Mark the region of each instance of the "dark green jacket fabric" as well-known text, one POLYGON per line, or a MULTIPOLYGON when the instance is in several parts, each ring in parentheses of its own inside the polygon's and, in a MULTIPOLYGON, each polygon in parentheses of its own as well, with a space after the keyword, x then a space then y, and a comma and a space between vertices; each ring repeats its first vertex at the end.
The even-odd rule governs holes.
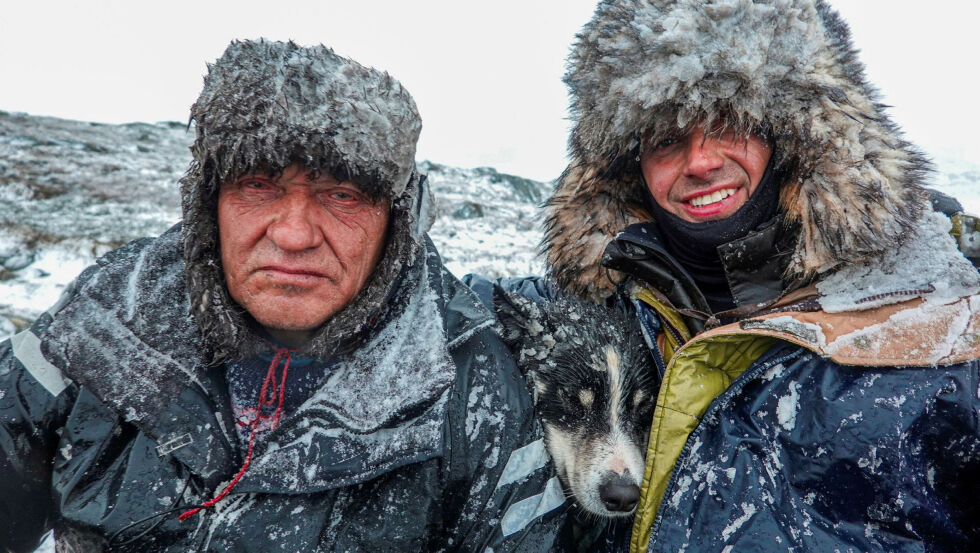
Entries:
POLYGON ((77 279, 57 306, 39 318, 31 328, 0 345, 0 551, 31 552, 47 529, 54 529, 59 548, 92 551, 187 552, 440 551, 549 552, 562 517, 564 498, 532 415, 530 397, 509 353, 492 328, 493 319, 471 292, 446 271, 429 241, 421 262, 407 272, 393 301, 400 302, 393 315, 375 328, 354 353, 341 358, 314 396, 258 443, 251 465, 229 495, 215 506, 181 522, 177 515, 216 496, 243 466, 221 368, 210 365, 186 306, 178 227, 156 239, 143 239, 106 255, 77 279))

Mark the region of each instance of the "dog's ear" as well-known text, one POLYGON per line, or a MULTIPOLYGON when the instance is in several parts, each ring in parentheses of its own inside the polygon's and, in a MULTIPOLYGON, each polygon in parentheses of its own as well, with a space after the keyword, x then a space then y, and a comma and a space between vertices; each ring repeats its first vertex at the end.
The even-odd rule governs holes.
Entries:
POLYGON ((530 299, 520 295, 508 292, 499 287, 494 287, 493 302, 494 310, 503 329, 502 336, 507 345, 516 350, 520 347, 525 337, 535 335, 534 329, 540 329, 540 324, 533 324, 540 316, 540 308, 530 299))

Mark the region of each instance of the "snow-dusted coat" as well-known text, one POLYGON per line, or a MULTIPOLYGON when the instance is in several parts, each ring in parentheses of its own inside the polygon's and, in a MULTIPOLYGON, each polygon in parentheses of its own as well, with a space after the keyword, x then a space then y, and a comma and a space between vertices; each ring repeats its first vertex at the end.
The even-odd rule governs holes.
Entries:
POLYGON ((46 529, 54 527, 60 550, 93 551, 338 551, 548 551, 564 500, 542 447, 526 388, 506 348, 491 328, 492 318, 470 291, 443 268, 437 253, 427 244, 423 263, 404 277, 393 302, 402 307, 351 353, 342 357, 316 394, 259 443, 250 468, 226 500, 181 523, 178 514, 213 497, 237 473, 242 461, 221 368, 212 366, 188 310, 177 227, 157 239, 143 239, 107 255, 82 274, 59 305, 0 348, 0 543, 6 551, 31 552, 46 529))
POLYGON ((30 328, 0 345, 0 551, 32 552, 44 530, 54 527, 58 551, 222 552, 481 551, 548 551, 565 501, 532 414, 531 399, 507 349, 492 330, 493 316, 445 268, 425 233, 432 221, 432 203, 425 179, 413 171, 415 146, 421 124, 411 96, 390 76, 341 57, 326 48, 260 40, 232 43, 206 76, 204 91, 192 109, 196 132, 192 166, 182 181, 183 222, 158 238, 140 240, 104 256, 80 275, 61 301, 30 328), (249 465, 226 498, 182 522, 178 516, 223 491, 243 465, 222 362, 251 358, 275 347, 248 314, 230 298, 224 282, 218 239, 216 196, 220 182, 252 171, 278 172, 293 163, 351 181, 374 199, 387 199, 390 211, 384 254, 358 296, 316 330, 298 354, 327 361, 332 369, 312 397, 258 440, 249 465))
POLYGON ((949 236, 950 220, 930 210, 921 186, 929 166, 888 119, 851 46, 847 27, 823 0, 605 0, 578 37, 566 77, 572 96, 571 162, 549 200, 545 244, 550 274, 563 292, 602 301, 618 291, 637 314, 663 378, 649 440, 643 490, 630 545, 631 552, 828 551, 971 551, 980 549, 980 512, 974 499, 980 490, 980 362, 980 278, 949 236), (664 247, 646 210, 638 160, 644 147, 711 121, 763 136, 775 145, 775 163, 786 173, 779 200, 785 219, 718 249, 741 314, 735 323, 719 326, 696 316, 708 306, 693 280, 664 247))

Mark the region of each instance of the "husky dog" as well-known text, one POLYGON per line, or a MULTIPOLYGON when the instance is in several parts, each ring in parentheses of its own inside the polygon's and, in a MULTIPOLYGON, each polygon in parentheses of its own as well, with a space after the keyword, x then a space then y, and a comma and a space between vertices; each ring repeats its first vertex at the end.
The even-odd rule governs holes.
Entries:
POLYGON ((644 457, 659 381, 638 327, 621 311, 569 299, 540 302, 496 289, 494 306, 503 329, 503 338, 518 357, 518 365, 532 385, 536 413, 544 428, 546 444, 565 487, 586 511, 606 517, 620 517, 632 514, 637 504, 644 471, 644 457))

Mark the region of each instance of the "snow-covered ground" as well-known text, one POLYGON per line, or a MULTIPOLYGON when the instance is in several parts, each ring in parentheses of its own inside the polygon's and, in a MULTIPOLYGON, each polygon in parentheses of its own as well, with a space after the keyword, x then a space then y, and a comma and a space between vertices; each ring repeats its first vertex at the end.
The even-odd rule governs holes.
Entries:
MULTIPOLYGON (((180 123, 106 125, 0 112, 0 341, 24 327, 56 301, 62 289, 98 256, 137 237, 159 234, 181 218, 177 185, 190 160, 188 148, 194 134, 180 123)), ((491 168, 462 169, 422 161, 419 169, 428 174, 436 197, 438 218, 430 234, 450 269, 458 275, 474 272, 492 277, 543 273, 543 262, 535 255, 541 238, 538 206, 551 185, 500 173, 491 168)), ((980 214, 980 163, 968 162, 944 152, 934 152, 938 172, 933 185, 958 198, 969 212, 980 214)), ((53 553, 50 539, 38 552, 53 553)))

